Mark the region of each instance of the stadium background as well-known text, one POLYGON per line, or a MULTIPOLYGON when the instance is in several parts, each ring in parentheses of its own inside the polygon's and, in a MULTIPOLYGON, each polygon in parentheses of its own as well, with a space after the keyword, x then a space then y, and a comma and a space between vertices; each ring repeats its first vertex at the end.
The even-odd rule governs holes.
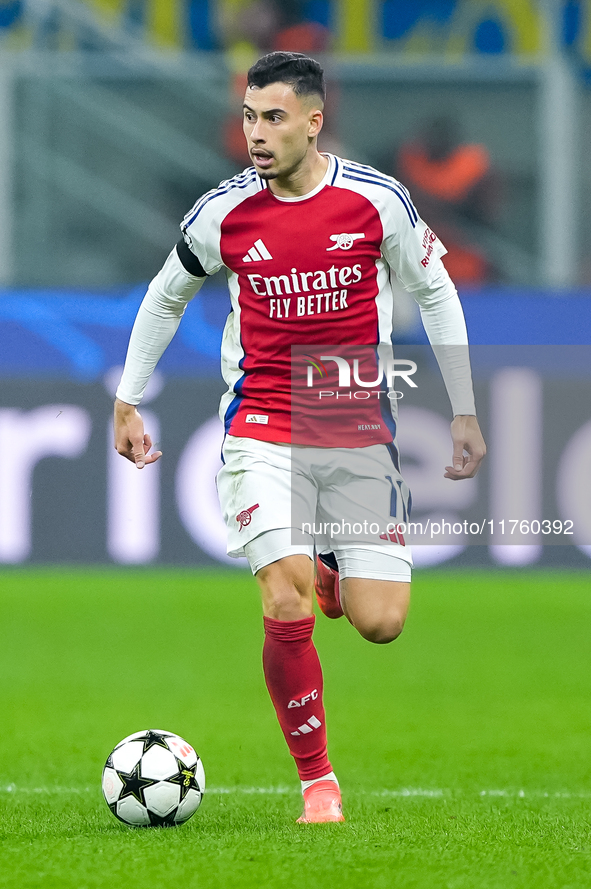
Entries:
MULTIPOLYGON (((319 41, 331 84, 326 146, 391 173, 399 149, 441 113, 457 121, 463 142, 486 146, 499 183, 500 200, 492 218, 468 223, 468 234, 491 267, 481 282, 459 285, 472 342, 479 411, 491 449, 480 477, 466 486, 442 485, 441 460, 449 450, 447 402, 419 390, 402 442, 420 516, 438 507, 461 519, 477 507, 483 515, 576 518, 582 533, 571 546, 429 548, 431 568, 415 572, 411 613, 403 635, 393 646, 368 646, 345 621, 316 620, 315 639, 323 661, 332 760, 343 784, 347 823, 311 831, 293 824, 301 806, 297 781, 261 677, 261 608, 249 573, 223 562, 223 536, 212 484, 218 453, 219 341, 228 303, 223 280, 212 280, 193 303, 154 378, 143 412, 166 455, 142 474, 116 456, 111 441, 112 397, 132 322, 147 284, 178 237, 178 221, 203 191, 248 163, 236 150, 236 104, 245 69, 272 38, 268 0, 0 0, 0 714, 0 884, 7 889, 91 889, 179 885, 194 889, 340 886, 344 889, 407 887, 549 889, 589 885, 590 596, 591 402, 589 395, 591 304, 591 171, 586 159, 591 109, 591 0, 316 0, 275 4, 299 15, 297 40, 319 41), (199 814, 179 831, 133 832, 116 822, 102 802, 99 778, 107 753, 120 738, 149 725, 172 729, 194 743, 205 763, 209 789, 199 814), (420 451, 420 434, 436 447, 420 451)), ((426 348, 413 304, 400 295, 398 338, 403 349, 426 348)))
MULTIPOLYGON (((8 563, 215 564, 223 560, 223 532, 210 479, 217 465, 218 428, 213 417, 221 389, 218 360, 221 331, 228 304, 223 280, 214 279, 193 303, 161 366, 146 406, 152 429, 166 454, 161 466, 136 478, 109 450, 110 401, 131 325, 146 285, 178 236, 178 221, 202 192, 247 164, 236 145, 237 97, 244 71, 257 54, 283 38, 262 25, 274 4, 268 0, 160 0, 60 2, 3 2, 0 6, 0 332, 0 562, 8 563), (134 538, 134 511, 151 518, 134 538)), ((333 98, 328 107, 327 146, 392 173, 397 151, 437 114, 453 117, 464 142, 484 145, 497 176, 499 200, 493 217, 469 226, 471 239, 494 273, 459 283, 472 344, 515 344, 513 351, 479 376, 480 405, 485 428, 494 378, 504 363, 528 365, 516 346, 523 344, 586 344, 591 322, 591 172, 583 157, 591 117, 591 2, 405 2, 401 0, 323 0, 276 5, 305 31, 288 31, 296 42, 316 40, 327 68, 333 98)), ((577 491, 560 496, 561 465, 576 439, 579 454, 591 452, 584 365, 577 370, 582 395, 570 398, 569 435, 556 445, 563 457, 541 459, 529 489, 497 497, 503 474, 493 456, 478 482, 485 515, 496 496, 496 517, 535 518, 541 501, 555 519, 570 519, 588 490, 589 476, 577 479, 577 491)), ((575 547, 431 550, 428 564, 588 564, 591 527, 583 514, 575 547)), ((534 370, 543 403, 534 418, 526 382, 521 395, 530 429, 550 428, 559 370, 534 370)), ((398 341, 424 343, 416 311, 402 293, 398 341)), ((435 505, 464 517, 451 482, 435 505)), ((514 453, 528 450, 523 437, 514 453)), ((436 417, 448 416, 443 401, 436 417)))

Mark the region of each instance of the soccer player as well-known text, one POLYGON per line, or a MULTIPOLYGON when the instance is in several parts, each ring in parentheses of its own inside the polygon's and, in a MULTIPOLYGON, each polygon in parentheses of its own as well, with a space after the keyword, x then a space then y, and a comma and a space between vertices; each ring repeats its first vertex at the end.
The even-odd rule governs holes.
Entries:
MULTIPOLYGON (((393 422, 377 400, 365 415, 378 421, 357 424, 351 433, 291 443, 291 346, 330 343, 378 347, 391 344, 393 299, 390 278, 393 273, 417 300, 432 346, 466 346, 466 326, 457 293, 440 259, 446 250, 416 212, 404 186, 374 169, 317 151, 325 90, 320 64, 298 53, 276 52, 263 57, 250 69, 244 103, 244 132, 253 166, 201 197, 181 224, 182 236, 149 287, 136 318, 115 406, 115 444, 118 452, 141 468, 159 459, 137 409, 149 377, 176 330, 187 305, 209 275, 226 268, 232 305, 222 340, 222 373, 229 387, 219 410, 226 429, 218 489, 228 533, 228 553, 246 556, 261 589, 265 631, 263 662, 266 684, 302 784, 304 808, 300 823, 343 821, 339 784, 328 759, 321 666, 312 639, 314 590, 322 611, 334 619, 344 614, 363 637, 375 643, 389 643, 401 633, 409 604, 411 555, 402 538, 355 543, 333 540, 317 548, 315 581, 314 539, 293 542, 291 505, 294 496, 330 513, 330 497, 354 509, 360 487, 371 492, 372 504, 387 500, 386 516, 402 514, 409 508, 408 493, 399 472, 393 422), (298 488, 292 491, 291 472, 297 456, 298 488), (398 492, 403 513, 390 507, 398 492)), ((473 477, 486 451, 475 414, 467 349, 447 361, 437 353, 452 406, 453 465, 446 467, 446 477, 458 480, 473 477)))

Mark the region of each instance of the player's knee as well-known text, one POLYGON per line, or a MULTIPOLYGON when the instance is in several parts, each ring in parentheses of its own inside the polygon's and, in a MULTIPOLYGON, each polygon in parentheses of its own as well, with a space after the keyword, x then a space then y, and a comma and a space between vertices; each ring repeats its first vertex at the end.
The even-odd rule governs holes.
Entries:
POLYGON ((265 613, 277 620, 291 620, 296 619, 304 612, 308 611, 306 598, 302 596, 295 587, 289 588, 285 588, 278 589, 268 589, 263 596, 265 613))
POLYGON ((404 618, 397 613, 382 616, 378 619, 362 621, 361 625, 356 625, 356 629, 366 640, 376 644, 387 644, 392 642, 401 634, 404 627, 404 618))
POLYGON ((259 570, 256 576, 261 589, 265 614, 279 620, 294 620, 312 613, 312 583, 310 569, 306 570, 293 570, 288 571, 278 563, 273 563, 259 570))

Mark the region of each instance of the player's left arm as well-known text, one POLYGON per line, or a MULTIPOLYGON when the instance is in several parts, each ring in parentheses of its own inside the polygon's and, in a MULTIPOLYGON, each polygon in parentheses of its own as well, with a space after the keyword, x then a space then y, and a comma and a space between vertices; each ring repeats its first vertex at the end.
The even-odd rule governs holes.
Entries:
POLYGON ((384 256, 403 286, 411 292, 420 308, 422 322, 438 362, 452 406, 453 418, 451 429, 453 446, 452 465, 446 467, 445 477, 456 480, 474 477, 486 453, 486 448, 476 415, 465 318, 457 292, 441 260, 446 251, 440 241, 415 212, 411 214, 401 201, 393 201, 388 208, 383 246, 384 256))
POLYGON ((440 368, 452 406, 453 418, 451 425, 453 448, 451 465, 445 467, 445 477, 455 480, 475 477, 486 454, 486 446, 477 420, 465 319, 457 291, 439 257, 435 266, 427 286, 416 289, 413 294, 420 307, 422 321, 440 368))

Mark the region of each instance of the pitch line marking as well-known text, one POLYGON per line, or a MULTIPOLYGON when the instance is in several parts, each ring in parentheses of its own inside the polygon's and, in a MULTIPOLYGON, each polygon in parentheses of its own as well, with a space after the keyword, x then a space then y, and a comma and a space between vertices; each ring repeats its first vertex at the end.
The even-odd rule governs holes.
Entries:
MULTIPOLYGON (((434 788, 401 788, 367 791, 356 789, 352 791, 352 795, 398 798, 420 798, 433 799, 478 796, 482 798, 531 799, 591 799, 591 791, 552 791, 496 788, 471 791, 434 788)), ((97 787, 67 787, 58 785, 45 787, 20 787, 14 784, 0 786, 0 794, 50 795, 55 794, 81 794, 97 792, 97 787)), ((237 787, 218 787, 206 788, 205 793, 209 795, 229 795, 233 794, 256 795, 276 795, 299 794, 297 787, 278 786, 272 787, 239 786, 237 787)))

